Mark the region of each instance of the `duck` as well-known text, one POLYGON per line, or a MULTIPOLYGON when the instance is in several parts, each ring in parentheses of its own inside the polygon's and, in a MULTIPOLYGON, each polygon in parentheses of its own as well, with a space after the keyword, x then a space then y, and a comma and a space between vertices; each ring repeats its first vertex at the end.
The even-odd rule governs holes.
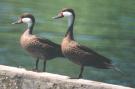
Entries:
POLYGON ((24 32, 21 36, 20 41, 21 47, 26 50, 29 54, 35 58, 36 58, 35 68, 32 70, 37 71, 38 71, 38 64, 40 59, 43 60, 43 72, 47 71, 46 70, 46 64, 47 60, 49 60, 53 59, 57 57, 63 57, 62 50, 61 52, 61 47, 60 45, 49 40, 45 38, 44 39, 37 36, 33 34, 33 30, 35 23, 35 18, 32 14, 28 13, 23 13, 19 18, 18 20, 12 23, 13 24, 20 24, 22 23, 27 24, 27 27, 24 32))
POLYGON ((121 71, 113 65, 111 60, 107 58, 106 57, 101 55, 93 50, 83 45, 82 45, 75 41, 73 33, 73 30, 75 18, 75 13, 73 9, 69 8, 65 8, 63 9, 59 12, 57 16, 52 17, 53 19, 57 19, 61 18, 66 17, 68 21, 68 28, 64 38, 63 39, 61 45, 61 49, 64 56, 74 63, 80 66, 80 72, 78 77, 76 78, 83 78, 83 73, 85 65, 86 66, 90 66, 95 68, 106 69, 112 69, 114 68, 116 70, 121 71))

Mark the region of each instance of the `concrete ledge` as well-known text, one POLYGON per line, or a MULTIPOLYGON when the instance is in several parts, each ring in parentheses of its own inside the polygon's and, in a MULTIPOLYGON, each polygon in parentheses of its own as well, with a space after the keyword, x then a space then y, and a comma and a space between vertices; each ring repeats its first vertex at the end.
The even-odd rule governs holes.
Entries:
POLYGON ((28 70, 13 67, 3 66, 5 65, 0 65, 0 89, 134 89, 132 88, 126 87, 115 85, 103 83, 94 81, 79 79, 67 79, 70 77, 55 74, 47 73, 38 73, 30 71, 26 71, 28 70))

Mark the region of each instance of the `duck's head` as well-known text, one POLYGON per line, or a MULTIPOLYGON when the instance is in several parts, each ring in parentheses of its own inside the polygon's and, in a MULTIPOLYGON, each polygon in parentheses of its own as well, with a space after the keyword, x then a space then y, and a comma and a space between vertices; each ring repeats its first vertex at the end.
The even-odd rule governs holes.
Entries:
POLYGON ((52 18, 56 19, 64 17, 75 17, 75 15, 74 10, 69 8, 64 8, 66 9, 61 10, 57 16, 56 16, 52 18))
POLYGON ((31 24, 35 23, 35 19, 33 15, 29 13, 25 13, 21 15, 17 21, 12 23, 13 24, 21 24, 22 23, 31 24))

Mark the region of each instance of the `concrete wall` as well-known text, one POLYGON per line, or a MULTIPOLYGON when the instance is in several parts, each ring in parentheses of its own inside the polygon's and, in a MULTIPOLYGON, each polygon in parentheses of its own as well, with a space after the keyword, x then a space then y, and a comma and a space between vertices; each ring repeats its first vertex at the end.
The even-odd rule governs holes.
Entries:
POLYGON ((55 74, 47 73, 38 73, 30 71, 26 71, 28 70, 12 67, 11 67, 0 65, 0 89, 134 89, 132 88, 126 87, 115 85, 103 83, 94 81, 79 79, 69 79, 69 77, 55 74))

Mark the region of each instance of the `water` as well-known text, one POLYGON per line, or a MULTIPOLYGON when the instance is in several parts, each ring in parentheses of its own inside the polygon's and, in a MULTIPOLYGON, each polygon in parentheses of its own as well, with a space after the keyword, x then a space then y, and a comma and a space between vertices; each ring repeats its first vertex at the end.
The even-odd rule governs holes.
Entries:
MULTIPOLYGON (((66 7, 70 7, 75 9, 76 13, 76 19, 74 31, 75 39, 80 43, 87 46, 101 54, 111 59, 125 74, 124 76, 114 71, 110 70, 102 70, 89 67, 86 67, 83 75, 85 79, 95 80, 98 81, 126 86, 135 87, 135 70, 134 72, 135 64, 134 66, 135 60, 135 54, 134 56, 135 50, 135 14, 134 10, 135 6, 135 1, 131 0, 100 0, 102 1, 96 0, 69 0, 65 1, 61 0, 54 1, 50 0, 39 0, 35 1, 31 0, 1 0, 0 5, 0 64, 19 67, 23 67, 27 69, 31 69, 34 65, 34 60, 25 50, 20 47, 19 40, 21 35, 25 28, 25 25, 12 25, 11 23, 16 20, 19 15, 25 12, 33 13, 36 18, 36 25, 34 29, 34 34, 35 34, 43 38, 47 38, 58 43, 60 43, 66 31, 67 24, 65 19, 57 20, 52 20, 51 17, 56 15, 62 8, 66 7)), ((52 73, 56 73, 71 76, 77 76, 79 72, 79 66, 74 64, 66 59, 58 58, 54 60, 48 61, 47 66, 47 71, 52 73)), ((42 65, 39 67, 42 68, 42 65)), ((40 63, 42 64, 42 60, 40 63)))

